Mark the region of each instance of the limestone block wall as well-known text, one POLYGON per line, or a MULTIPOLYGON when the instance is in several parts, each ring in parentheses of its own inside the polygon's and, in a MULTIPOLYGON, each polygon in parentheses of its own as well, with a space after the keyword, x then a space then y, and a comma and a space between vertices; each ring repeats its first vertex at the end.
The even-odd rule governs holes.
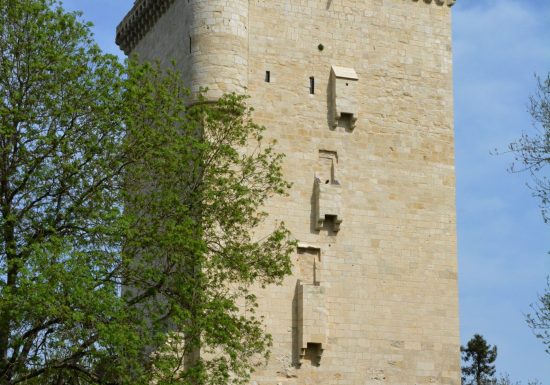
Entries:
MULTIPOLYGON (((275 336, 271 363, 253 377, 257 384, 460 384, 457 294, 451 37, 449 8, 446 3, 402 0, 338 0, 328 1, 254 0, 249 4, 249 93, 256 110, 255 119, 268 127, 268 135, 278 141, 278 146, 286 155, 286 174, 294 184, 289 198, 270 202, 271 217, 285 221, 297 239, 320 249, 323 268, 319 286, 325 288, 328 321, 327 342, 317 367, 299 358, 292 348, 299 333, 299 309, 293 306, 300 294, 295 285, 303 273, 299 268, 283 285, 263 293, 263 303, 269 331, 275 336), (337 232, 328 221, 319 231, 315 219, 315 176, 323 164, 320 152, 336 153, 338 165, 334 178, 338 181, 340 201, 338 216, 342 221, 337 232), (353 130, 332 124, 330 110, 331 70, 333 66, 353 69, 356 73, 355 93, 357 121, 353 130), (315 80, 315 92, 311 95, 310 78, 315 80), (271 82, 265 82, 266 70, 270 72, 271 82)), ((299 266, 304 255, 296 253, 295 264, 299 266)))
POLYGON ((260 232, 272 230, 274 221, 284 221, 301 244, 293 258, 295 269, 282 285, 258 291, 262 313, 274 341, 270 363, 253 374, 252 385, 322 385, 435 384, 458 385, 460 381, 456 239, 451 30, 450 26, 451 0, 173 0, 134 44, 125 44, 146 59, 176 60, 191 87, 209 86, 212 98, 226 91, 247 92, 255 109, 255 120, 267 127, 266 139, 276 139, 278 150, 285 153, 284 173, 293 184, 289 197, 270 200, 267 207, 271 217, 260 232), (345 122, 334 124, 331 72, 335 66, 354 70, 353 97, 346 98, 344 106, 357 116, 352 127, 345 122), (319 227, 319 196, 329 197, 331 192, 316 194, 317 179, 338 190, 333 201, 321 202, 327 214, 319 227), (311 341, 310 351, 303 335, 312 335, 317 326, 323 341, 311 341), (338 212, 339 226, 335 228, 329 211, 338 212))

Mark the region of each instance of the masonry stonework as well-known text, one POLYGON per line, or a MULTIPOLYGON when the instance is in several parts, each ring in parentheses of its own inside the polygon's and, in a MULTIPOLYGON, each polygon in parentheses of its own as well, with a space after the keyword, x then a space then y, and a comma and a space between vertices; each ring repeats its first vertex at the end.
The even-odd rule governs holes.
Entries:
POLYGON ((255 120, 267 127, 266 138, 277 140, 277 149, 285 154, 285 176, 294 184, 288 197, 273 199, 268 206, 270 216, 264 230, 273 229, 273 222, 284 220, 300 244, 294 257, 294 273, 281 285, 258 291, 267 329, 275 339, 269 364, 254 373, 252 385, 297 385, 460 384, 455 207, 455 187, 450 8, 455 0, 139 0, 117 29, 117 42, 127 54, 136 53, 144 60, 176 61, 193 91, 208 86, 211 99, 232 91, 249 94, 255 120))

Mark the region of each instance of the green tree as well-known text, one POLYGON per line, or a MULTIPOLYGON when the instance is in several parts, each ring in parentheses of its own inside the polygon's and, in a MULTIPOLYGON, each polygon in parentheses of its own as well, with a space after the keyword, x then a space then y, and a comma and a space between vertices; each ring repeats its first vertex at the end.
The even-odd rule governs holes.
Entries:
POLYGON ((260 209, 273 194, 283 194, 289 186, 283 179, 281 168, 282 155, 274 152, 271 144, 266 146, 261 138, 264 128, 254 123, 242 96, 226 95, 213 104, 200 98, 189 106, 189 95, 176 69, 161 71, 152 65, 132 67, 126 102, 128 135, 127 152, 133 161, 126 174, 127 181, 125 189, 131 233, 124 247, 133 268, 125 280, 131 288, 129 302, 148 294, 155 301, 143 304, 148 319, 160 329, 169 322, 167 338, 157 343, 152 362, 157 384, 231 384, 246 383, 252 370, 266 359, 272 338, 265 334, 261 319, 255 315, 256 298, 250 289, 280 282, 291 270, 290 254, 295 246, 283 224, 276 224, 267 231, 257 229, 267 215, 260 209))
POLYGON ((78 14, 65 13, 54 0, 0 0, 0 341, 0 385, 29 384, 151 384, 215 384, 242 383, 269 352, 270 340, 254 311, 257 303, 250 287, 279 283, 290 270, 290 253, 294 246, 283 223, 259 231, 266 214, 260 209, 270 196, 284 193, 288 186, 281 173, 281 156, 261 140, 263 128, 253 123, 243 97, 228 95, 213 104, 200 101, 189 106, 190 97, 176 71, 131 62, 125 67, 113 56, 102 54, 91 38, 89 27, 78 20, 78 14))
POLYGON ((117 283, 111 276, 119 263, 117 254, 121 241, 121 233, 115 230, 120 212, 119 173, 124 164, 119 152, 123 136, 121 115, 117 112, 122 102, 122 67, 114 56, 103 55, 91 39, 88 27, 77 21, 76 15, 64 13, 60 8, 53 9, 53 1, 0 0, 0 315, 0 384, 63 382, 69 372, 80 373, 91 380, 97 377, 85 368, 105 355, 103 347, 113 339, 126 337, 121 325, 128 320, 128 314, 120 310, 122 303, 116 295, 117 283))
POLYGON ((539 296, 539 302, 531 305, 533 312, 527 315, 527 322, 537 337, 542 341, 546 348, 546 352, 550 355, 550 278, 547 281, 547 286, 544 293, 539 296))
MULTIPOLYGON (((519 139, 509 145, 509 150, 515 154, 515 162, 512 166, 512 171, 527 171, 531 174, 533 182, 530 186, 534 196, 539 198, 543 218, 546 224, 550 222, 550 181, 547 176, 547 167, 550 163, 550 72, 544 80, 537 76, 537 92, 530 99, 530 112, 536 130, 535 134, 523 133, 519 139)), ((532 305, 534 313, 527 315, 527 323, 533 330, 536 336, 541 339, 546 348, 546 352, 550 354, 550 280, 547 280, 547 286, 544 294, 539 297, 539 303, 532 305)))
MULTIPOLYGON (((508 373, 503 373, 496 382, 496 385, 522 385, 522 381, 512 381, 508 373)), ((532 380, 528 380, 526 385, 542 385, 540 381, 536 379, 532 380)))
POLYGON ((494 380, 495 368, 494 362, 495 362, 497 355, 497 347, 489 345, 481 335, 475 334, 468 342, 466 346, 467 347, 461 346, 462 359, 464 364, 462 368, 462 385, 485 385, 492 384, 494 380))
POLYGON ((520 138, 509 145, 509 149, 515 156, 515 161, 510 170, 514 172, 521 171, 527 171, 531 173, 533 182, 530 186, 534 195, 540 199, 543 218, 546 224, 550 219, 550 181, 544 173, 545 167, 549 165, 550 161, 550 72, 544 80, 537 76, 537 92, 530 99, 530 106, 529 111, 533 119, 534 125, 536 130, 535 134, 529 134, 524 132, 520 138))

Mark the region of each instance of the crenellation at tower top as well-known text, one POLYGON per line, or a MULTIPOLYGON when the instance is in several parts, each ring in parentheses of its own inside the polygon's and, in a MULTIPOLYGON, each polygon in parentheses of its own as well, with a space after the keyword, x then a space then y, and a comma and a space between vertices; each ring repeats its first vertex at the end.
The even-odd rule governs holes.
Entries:
POLYGON ((136 45, 147 33, 160 17, 168 10, 175 0, 136 0, 132 8, 117 27, 115 43, 128 55, 134 49, 136 45))
MULTIPOLYGON (((168 10, 175 0, 136 0, 132 8, 127 14, 117 27, 116 34, 116 43, 123 50, 125 54, 129 54, 135 47, 139 41, 143 38, 164 12, 168 10)), ((414 2, 424 2, 428 4, 433 3, 439 5, 446 5, 450 7, 454 4, 456 0, 411 0, 414 2)))

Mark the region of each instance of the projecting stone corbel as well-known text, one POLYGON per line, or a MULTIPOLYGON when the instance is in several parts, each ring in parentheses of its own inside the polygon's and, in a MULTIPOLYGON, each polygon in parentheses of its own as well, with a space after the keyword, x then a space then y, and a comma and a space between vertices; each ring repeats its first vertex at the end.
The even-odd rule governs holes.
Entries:
POLYGON ((315 209, 314 207, 315 227, 317 231, 321 230, 324 226, 326 221, 335 233, 340 230, 340 225, 343 221, 341 213, 341 185, 337 182, 322 181, 318 178, 315 178, 314 195, 315 209))
POLYGON ((358 115, 357 88, 358 78, 357 74, 353 68, 349 68, 332 66, 330 80, 331 88, 331 93, 330 97, 331 103, 330 110, 332 118, 332 128, 342 127, 347 131, 354 131, 358 115))
POLYGON ((328 312, 326 304, 326 298, 325 287, 319 285, 307 284, 298 282, 297 289, 297 318, 298 326, 297 331, 299 354, 299 365, 301 366, 305 361, 310 363, 311 366, 319 366, 321 361, 322 353, 326 349, 328 337, 328 312))

